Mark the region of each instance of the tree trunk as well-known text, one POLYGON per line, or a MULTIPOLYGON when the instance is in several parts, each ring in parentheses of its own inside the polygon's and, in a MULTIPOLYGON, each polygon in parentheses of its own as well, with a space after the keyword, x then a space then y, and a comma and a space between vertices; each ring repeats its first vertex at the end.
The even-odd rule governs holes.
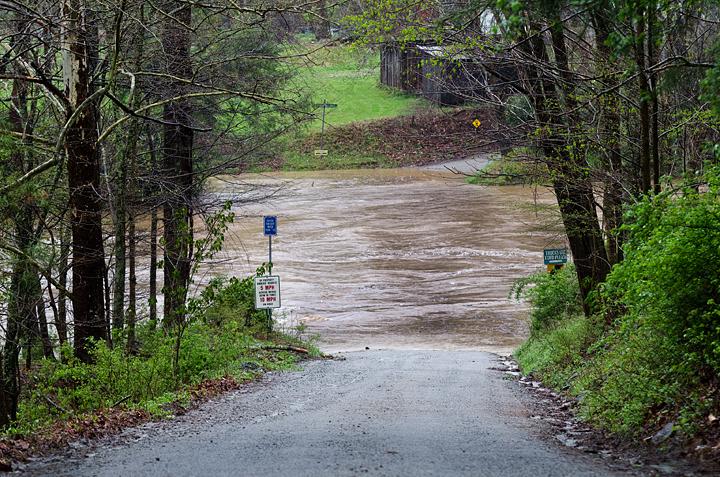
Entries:
POLYGON ((129 245, 128 249, 129 275, 129 284, 128 282, 129 293, 127 317, 127 349, 133 351, 135 347, 136 308, 136 288, 137 284, 136 273, 136 240, 135 217, 133 212, 129 212, 128 235, 129 245))
MULTIPOLYGON (((103 294, 103 277, 105 270, 102 230, 101 203, 99 177, 100 172, 95 109, 97 105, 93 103, 85 106, 70 126, 65 141, 70 202, 74 214, 72 218, 72 230, 73 308, 75 329, 74 346, 76 356, 83 362, 91 362, 90 345, 92 340, 104 340, 108 339, 103 294)), ((62 57, 65 92, 71 107, 67 115, 68 123, 77 109, 91 94, 90 76, 91 72, 88 51, 88 19, 82 3, 77 0, 66 0, 63 5, 63 40, 64 45, 62 57)))
MULTIPOLYGON (((58 282, 63 288, 67 289, 67 277, 69 269, 68 259, 70 251, 71 232, 71 228, 63 224, 60 236, 61 237, 60 256, 58 263, 58 274, 59 272, 58 282)), ((61 345, 68 343, 67 326, 67 298, 64 293, 59 293, 58 298, 58 318, 56 323, 56 327, 61 345)), ((64 362, 66 357, 61 354, 61 361, 64 362)))
MULTIPOLYGON (((605 181, 603 195, 603 222, 606 238, 607 254, 610 267, 622 261, 623 257, 621 228, 622 222, 623 192, 622 183, 624 179, 622 159, 619 150, 621 141, 619 126, 623 119, 618 113, 620 106, 618 99, 614 96, 609 95, 603 99, 604 108, 600 117, 599 129, 603 143, 598 145, 605 154, 607 158, 604 169, 605 175, 605 181)), ((614 64, 610 61, 612 50, 607 44, 611 31, 611 26, 605 16, 610 11, 605 2, 592 14, 592 24, 595 30, 595 69, 602 76, 606 88, 611 90, 617 87, 619 83, 614 64)))
MULTIPOLYGON (((128 219, 128 256, 129 274, 128 285, 129 291, 127 321, 127 349, 132 352, 135 348, 136 306, 136 290, 137 286, 136 269, 136 245, 137 241, 136 234, 135 204, 136 190, 136 166, 135 162, 137 141, 133 137, 132 141, 133 147, 130 154, 130 160, 131 164, 130 171, 130 186, 128 191, 130 204, 128 219)), ((136 128, 133 133, 137 132, 136 128)))
POLYGON ((158 218, 157 209, 153 207, 151 219, 150 244, 151 252, 150 261, 150 276, 149 291, 150 295, 149 304, 149 314, 150 328, 154 330, 157 325, 157 228, 158 218))
MULTIPOLYGON (((185 313, 184 309, 190 274, 192 231, 193 145, 193 130, 189 127, 192 121, 189 102, 184 98, 167 104, 164 108, 163 169, 163 176, 173 187, 163 209, 165 249, 164 258, 164 321, 169 325, 180 324, 184 321, 185 313)), ((191 23, 191 10, 189 5, 171 1, 169 14, 162 40, 164 51, 167 56, 168 74, 181 78, 189 78, 193 75, 190 63, 190 32, 183 26, 191 23)), ((171 81, 166 85, 170 97, 177 97, 186 92, 187 88, 182 83, 171 81)))
MULTIPOLYGON (((153 207, 151 214, 150 245, 150 263, 149 292, 150 296, 149 301, 149 314, 150 328, 154 330, 157 325, 157 242, 158 232, 157 228, 158 222, 158 214, 157 207, 153 207)), ((156 174, 155 166, 156 162, 156 156, 152 132, 149 135, 149 144, 151 163, 154 178, 156 174)))
MULTIPOLYGON (((7 415, 0 419, 0 423, 6 420, 13 423, 17 418, 18 399, 20 392, 19 369, 19 357, 21 348, 28 343, 31 336, 31 326, 33 319, 34 301, 33 282, 37 277, 37 273, 23 257, 17 257, 14 263, 11 278, 6 334, 3 353, 4 361, 3 365, 5 404, 7 415)), ((33 214, 27 204, 23 204, 15 222, 15 247, 27 254, 32 246, 32 236, 33 214)))
POLYGON ((643 194, 648 194, 651 187, 651 161, 650 138, 649 88, 646 70, 645 45, 645 24, 644 11, 640 14, 643 15, 636 25, 636 62, 638 69, 639 92, 640 104, 640 130, 642 185, 641 190, 643 194))
POLYGON ((115 334, 119 334, 124 328, 125 306, 125 289, 126 251, 126 226, 127 222, 126 205, 127 159, 124 154, 121 154, 119 159, 117 179, 115 194, 115 222, 114 226, 115 242, 115 265, 114 269, 112 327, 115 334))
MULTIPOLYGON (((32 291, 33 278, 37 276, 37 272, 31 268, 25 256, 17 255, 12 265, 10 288, 7 307, 7 318, 2 357, 2 378, 0 396, 3 400, 0 404, 0 426, 6 427, 17 419, 18 398, 20 393, 19 368, 19 357, 23 338, 28 335, 22 331, 28 329, 28 321, 32 314, 34 295, 32 291)), ((34 218, 32 199, 20 196, 14 219, 14 246, 26 255, 31 255, 35 239, 33 228, 34 218)), ((27 123, 28 84, 19 80, 14 80, 11 96, 12 106, 9 110, 8 120, 13 131, 25 135, 33 136, 32 124, 27 123)), ((23 150, 19 149, 12 152, 11 157, 12 166, 21 174, 32 168, 32 161, 28 161, 23 150)), ((24 16, 18 15, 17 28, 19 33, 24 30, 27 20, 24 16)), ((15 48, 23 49, 22 43, 13 41, 15 48)), ((27 74, 23 69, 19 74, 27 74)))
MULTIPOLYGON (((576 267, 583 304, 584 313, 589 316, 592 310, 586 300, 591 291, 600 283, 605 280, 609 267, 595 204, 592 183, 583 166, 576 158, 576 153, 570 149, 572 125, 565 124, 559 90, 562 89, 550 76, 537 68, 529 66, 528 73, 534 108, 539 125, 544 129, 538 140, 553 172, 553 185, 571 251, 576 267)), ((528 55, 548 65, 549 59, 542 37, 535 35, 526 42, 523 47, 528 55)), ((565 46, 560 43, 564 37, 554 30, 551 34, 556 60, 564 61, 565 46)), ((556 71, 568 70, 567 64, 556 64, 556 71)), ((531 25, 529 30, 540 31, 539 25, 531 25)))
POLYGON ((36 273, 37 280, 36 285, 36 308, 35 315, 37 318, 37 327, 39 331, 39 336, 44 358, 50 360, 55 360, 52 343, 50 339, 46 311, 45 306, 45 302, 43 298, 42 287, 40 278, 36 273))

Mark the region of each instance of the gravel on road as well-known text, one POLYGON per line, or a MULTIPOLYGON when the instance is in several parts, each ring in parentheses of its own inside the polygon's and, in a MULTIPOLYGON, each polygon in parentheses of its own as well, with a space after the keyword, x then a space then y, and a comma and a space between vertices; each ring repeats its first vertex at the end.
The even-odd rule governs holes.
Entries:
POLYGON ((346 359, 305 362, 301 371, 267 375, 262 384, 231 392, 181 416, 127 430, 123 436, 95 443, 76 443, 64 454, 28 466, 24 475, 149 476, 280 476, 418 476, 429 475, 456 476, 613 476, 636 475, 618 462, 565 447, 545 432, 543 423, 532 419, 527 401, 533 398, 502 372, 495 370, 501 358, 488 353, 469 351, 370 351, 345 354, 346 359))

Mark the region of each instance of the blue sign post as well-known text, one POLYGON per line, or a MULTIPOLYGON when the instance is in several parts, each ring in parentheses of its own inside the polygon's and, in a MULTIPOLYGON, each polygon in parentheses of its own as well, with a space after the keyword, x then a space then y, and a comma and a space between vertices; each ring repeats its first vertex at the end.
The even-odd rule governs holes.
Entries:
MULTIPOLYGON (((269 252, 268 269, 269 275, 272 275, 272 237, 277 235, 277 216, 264 216, 264 235, 269 237, 269 252)), ((267 306, 262 307, 266 309, 267 319, 267 332, 272 331, 272 314, 271 307, 267 306)), ((279 278, 276 277, 278 282, 277 285, 277 306, 272 306, 275 307, 279 306, 279 278)), ((256 294, 258 293, 257 288, 257 277, 255 285, 256 289, 256 294)), ((256 301, 257 303, 257 296, 256 301)))
POLYGON ((269 237, 269 259, 268 261, 269 265, 269 274, 272 274, 272 236, 277 236, 277 217, 273 216, 264 216, 264 235, 269 237))
POLYGON ((264 219, 264 235, 269 236, 273 236, 277 235, 277 217, 273 216, 265 216, 264 219))

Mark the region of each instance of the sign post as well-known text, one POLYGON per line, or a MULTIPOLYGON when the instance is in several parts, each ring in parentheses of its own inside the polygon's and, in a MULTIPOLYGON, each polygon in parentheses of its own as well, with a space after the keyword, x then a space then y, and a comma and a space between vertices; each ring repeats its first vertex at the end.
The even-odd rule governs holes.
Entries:
POLYGON ((272 308, 280 308, 280 285, 278 276, 272 276, 272 237, 277 235, 277 216, 264 216, 264 235, 268 236, 269 244, 268 276, 260 277, 255 277, 255 291, 256 295, 255 302, 255 309, 266 309, 266 327, 268 334, 272 329, 272 308))
POLYGON ((269 237, 269 273, 272 274, 272 236, 277 236, 277 217, 273 216, 265 216, 264 219, 264 235, 269 237))
POLYGON ((547 267, 548 273, 553 274, 563 268, 565 263, 567 263, 567 251, 566 247, 561 249, 544 249, 544 263, 547 267))
POLYGON ((339 106, 336 104, 330 104, 326 103, 326 99, 323 99, 323 104, 315 104, 315 107, 323 107, 322 125, 321 134, 321 139, 320 150, 316 150, 315 153, 316 156, 327 155, 327 151, 323 149, 324 132, 325 116, 326 108, 336 108, 339 106))

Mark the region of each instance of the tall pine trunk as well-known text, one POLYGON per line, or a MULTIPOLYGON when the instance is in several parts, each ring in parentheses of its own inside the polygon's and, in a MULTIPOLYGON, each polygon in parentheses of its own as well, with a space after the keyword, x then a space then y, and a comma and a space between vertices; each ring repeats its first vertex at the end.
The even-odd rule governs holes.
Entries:
MULTIPOLYGON (((184 320, 184 309, 190 273, 192 230, 193 148, 193 130, 189 127, 192 121, 189 101, 185 98, 165 104, 163 118, 165 122, 163 136, 163 178, 173 187, 163 209, 165 249, 164 256, 164 322, 169 325, 180 325, 184 320)), ((189 78, 193 75, 190 60, 190 33, 185 26, 191 23, 191 10, 189 5, 176 2, 171 2, 162 40, 164 51, 167 56, 168 74, 180 78, 189 78)), ((178 97, 187 92, 186 86, 180 82, 167 81, 167 93, 169 97, 178 97)))
POLYGON ((77 110, 91 94, 91 65, 89 37, 89 12, 85 11, 84 4, 78 0, 66 0, 63 5, 63 52, 62 56, 64 87, 70 106, 67 115, 68 124, 74 118, 74 122, 69 127, 65 140, 65 149, 72 216, 72 247, 74 338, 75 355, 83 362, 91 362, 90 347, 92 340, 104 340, 108 338, 104 304, 103 279, 105 268, 102 229, 102 199, 98 193, 100 189, 100 171, 95 108, 98 106, 94 102, 84 105, 82 111, 77 110))

